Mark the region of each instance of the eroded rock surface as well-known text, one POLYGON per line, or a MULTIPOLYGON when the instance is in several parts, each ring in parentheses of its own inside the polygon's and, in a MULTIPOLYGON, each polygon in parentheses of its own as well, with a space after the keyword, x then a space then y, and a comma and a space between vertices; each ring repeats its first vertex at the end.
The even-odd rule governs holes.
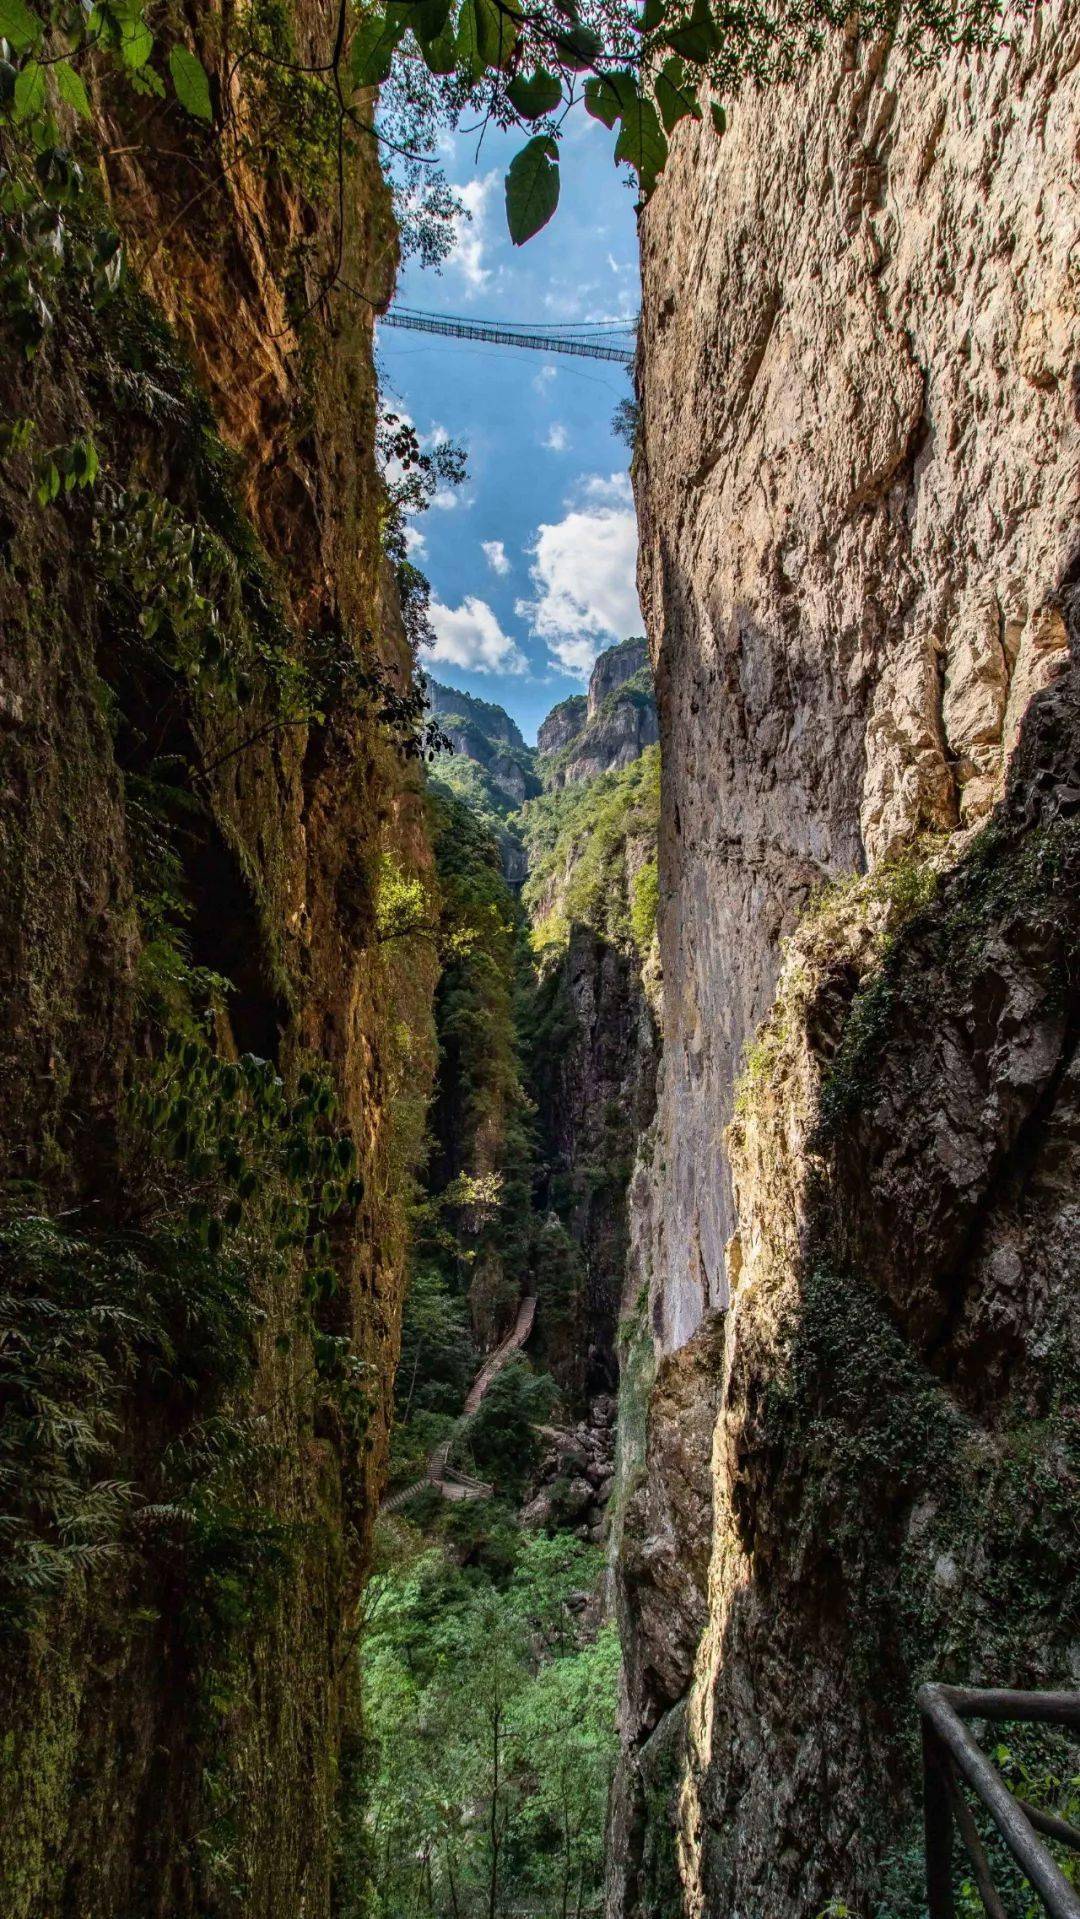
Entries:
POLYGON ((587 697, 574 696, 555 707, 538 729, 538 746, 545 785, 552 790, 593 779, 605 772, 629 765, 659 738, 647 643, 643 638, 628 640, 599 654, 591 673, 587 697))
POLYGON ((1076 1568, 1061 1527, 1077 1488, 1077 1207, 1075 914, 1080 745, 1076 682, 1078 79, 1080 14, 1062 5, 1025 20, 1018 49, 914 76, 897 53, 838 44, 797 90, 737 104, 727 136, 684 125, 643 225, 642 437, 637 465, 642 594, 656 671, 664 765, 660 892, 665 1027, 657 1121, 633 1187, 636 1333, 625 1354, 620 1469, 648 1491, 629 1493, 615 1566, 629 1673, 607 1913, 806 1919, 835 1899, 869 1910, 911 1835, 915 1785, 914 1688, 931 1674, 1021 1685, 1075 1678, 1076 1568), (657 1600, 668 1530, 650 1520, 704 1479, 707 1547, 676 1545, 704 1632, 688 1661, 678 1610, 657 1600), (665 1403, 665 1368, 709 1335, 716 1421, 665 1403), (821 900, 820 883, 858 875, 821 900))
POLYGON ((637 465, 642 599, 654 651, 665 758, 665 973, 671 983, 663 1100, 668 1169, 659 1221, 663 1342, 677 1345, 726 1293, 723 1250, 735 1223, 722 1140, 741 1054, 774 989, 780 943, 814 885, 899 849, 921 830, 948 831, 986 816, 1027 703, 1063 662, 1066 634, 1054 598, 1076 542, 1077 11, 1059 5, 1027 25, 1021 50, 914 76, 895 53, 838 46, 797 89, 738 104, 725 138, 685 124, 643 224, 642 438, 637 465))

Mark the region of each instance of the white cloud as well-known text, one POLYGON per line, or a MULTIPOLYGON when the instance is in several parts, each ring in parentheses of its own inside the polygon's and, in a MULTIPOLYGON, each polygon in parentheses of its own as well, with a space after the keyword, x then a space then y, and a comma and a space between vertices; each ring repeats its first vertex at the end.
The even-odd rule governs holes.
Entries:
POLYGON ((494 170, 487 174, 470 180, 463 185, 453 187, 453 192, 462 204, 462 211, 455 217, 453 247, 446 264, 459 270, 470 294, 484 290, 492 276, 490 270, 485 264, 485 251, 488 239, 487 216, 490 201, 498 183, 498 173, 494 170))
POLYGON ((569 444, 569 437, 565 426, 557 421, 552 423, 542 445, 549 450, 555 452, 562 452, 566 450, 569 444))
POLYGON ((526 670, 526 661, 512 638, 504 633, 492 608, 477 596, 467 595, 459 607, 452 609, 433 599, 428 614, 436 636, 432 652, 433 658, 471 671, 517 673, 526 670))
POLYGON ((482 550, 492 571, 499 576, 507 576, 511 569, 511 563, 506 553, 504 543, 498 540, 480 542, 482 550))
POLYGON ((579 499, 590 503, 632 507, 633 499, 629 476, 622 471, 606 476, 596 474, 583 477, 577 489, 579 499))
POLYGON ((628 478, 619 474, 587 476, 560 522, 540 525, 531 549, 530 576, 537 594, 533 601, 519 601, 515 610, 531 622, 533 630, 546 641, 552 659, 566 672, 585 677, 599 650, 641 629, 641 619, 635 583, 637 536, 628 478))
POLYGON ((422 530, 411 524, 406 526, 404 535, 406 550, 409 555, 422 556, 426 553, 426 537, 422 530))
POLYGON ((541 395, 545 393, 555 381, 557 377, 557 368, 550 364, 544 364, 533 378, 532 385, 535 391, 541 395))

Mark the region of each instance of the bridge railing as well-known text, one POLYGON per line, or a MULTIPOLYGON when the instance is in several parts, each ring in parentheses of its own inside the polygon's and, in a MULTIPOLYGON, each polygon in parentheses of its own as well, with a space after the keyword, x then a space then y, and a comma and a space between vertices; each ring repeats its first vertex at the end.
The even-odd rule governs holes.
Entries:
POLYGON ((1080 1694, 968 1689, 930 1683, 922 1687, 917 1698, 922 1718, 926 1879, 929 1919, 955 1919, 952 1867, 955 1835, 957 1831, 970 1859, 972 1875, 988 1919, 1009 1919, 993 1883, 989 1863, 961 1782, 967 1785, 987 1810, 1008 1850, 1053 1919, 1080 1919, 1080 1891, 1066 1879, 1039 1834, 1080 1852, 1080 1829, 1021 1800, 1011 1792, 965 1723, 971 1719, 1052 1724, 1080 1731, 1080 1694))

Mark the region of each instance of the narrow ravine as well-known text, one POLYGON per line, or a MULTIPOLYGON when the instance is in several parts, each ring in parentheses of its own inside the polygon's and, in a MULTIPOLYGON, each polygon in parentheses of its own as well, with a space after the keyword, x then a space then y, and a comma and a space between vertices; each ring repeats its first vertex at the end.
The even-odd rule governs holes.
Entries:
POLYGON ((450 954, 435 1005, 439 1052, 431 1143, 406 1295, 390 1490, 381 1508, 361 1648, 362 1702, 371 1742, 355 1787, 356 1881, 365 1910, 388 1919, 406 1909, 588 1914, 600 1911, 606 1817, 616 1763, 616 1647, 604 1597, 609 1505, 614 1487, 615 1342, 626 1244, 626 1185, 635 1145, 636 1099, 648 1103, 655 1031, 644 981, 655 970, 654 924, 639 876, 656 858, 655 712, 643 642, 601 655, 575 725, 541 726, 541 751, 528 750, 505 712, 435 685, 432 704, 455 749, 434 763, 431 802, 443 941, 450 954), (416 1768, 436 1771, 429 1793, 417 1790, 416 1768), (434 1743, 455 1754, 446 1783, 434 1743))
POLYGON ((1020 1919, 1080 1913, 1080 0, 529 0, 0 0, 0 1919, 1020 1919))

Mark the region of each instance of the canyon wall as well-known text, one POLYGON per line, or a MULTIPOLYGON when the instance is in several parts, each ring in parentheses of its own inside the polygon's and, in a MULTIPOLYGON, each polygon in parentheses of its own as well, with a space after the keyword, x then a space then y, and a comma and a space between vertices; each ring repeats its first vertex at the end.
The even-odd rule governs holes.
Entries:
MULTIPOLYGON (((243 70, 229 38, 257 28, 199 7, 186 16, 227 122, 215 135, 150 86, 95 96, 92 124, 65 126, 90 200, 74 204, 70 172, 38 174, 63 183, 46 329, 34 357, 22 353, 10 282, 3 292, 5 413, 35 421, 35 439, 0 465, 3 1028, 0 1032, 5 1549, 0 1586, 0 1902, 10 1915, 327 1915, 356 1600, 385 1453, 403 1279, 405 1181, 422 1137, 434 961, 379 941, 383 883, 424 887, 430 864, 414 750, 421 705, 382 538, 370 304, 324 294, 335 265, 374 299, 388 298, 397 253, 393 217, 369 138, 347 152, 339 243, 334 155, 309 86, 256 59, 243 70), (101 470, 56 500, 32 498, 33 455, 89 436, 101 470), (93 280, 86 236, 119 234, 127 269, 115 288, 93 280)), ((325 62, 338 15, 301 4, 283 22, 294 60, 325 62)))
POLYGON ((574 696, 558 704, 540 725, 538 732, 539 770, 549 791, 593 779, 604 772, 629 765, 658 740, 658 723, 646 640, 630 639, 600 653, 593 667, 586 696, 574 696))
POLYGON ((608 1912, 806 1919, 836 1896, 869 1910, 913 1801, 915 1685, 931 1673, 1008 1683, 1068 1680, 1076 1639, 1076 1569, 1057 1529, 1075 1491, 1077 1216, 1075 903, 1080 744, 1077 722, 1077 272, 1080 12, 1061 4, 1015 17, 1015 46, 921 72, 897 48, 836 40, 797 87, 737 100, 726 133, 684 123, 642 226, 641 432, 635 463, 641 591, 656 674, 664 753, 659 908, 666 1019, 657 1120, 640 1164, 626 1337, 617 1594, 628 1664, 608 1912))

